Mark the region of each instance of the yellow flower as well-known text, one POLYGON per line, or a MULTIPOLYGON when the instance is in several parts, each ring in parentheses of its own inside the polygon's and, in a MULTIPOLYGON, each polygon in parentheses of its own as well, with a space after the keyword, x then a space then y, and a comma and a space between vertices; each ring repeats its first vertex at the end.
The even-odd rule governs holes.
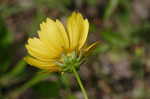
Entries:
POLYGON ((49 18, 45 19, 47 20, 41 24, 40 25, 40 29, 38 32, 38 34, 39 38, 35 37, 33 38, 29 38, 28 43, 27 45, 26 43, 27 52, 28 50, 29 55, 25 57, 25 61, 31 65, 41 69, 48 70, 46 71, 52 72, 65 71, 69 70, 68 65, 73 65, 78 67, 86 53, 97 44, 95 43, 90 46, 86 47, 85 44, 87 37, 89 29, 89 24, 88 20, 83 18, 83 17, 80 13, 74 12, 73 12, 71 16, 70 16, 67 21, 66 30, 62 23, 58 20, 55 21, 49 18))

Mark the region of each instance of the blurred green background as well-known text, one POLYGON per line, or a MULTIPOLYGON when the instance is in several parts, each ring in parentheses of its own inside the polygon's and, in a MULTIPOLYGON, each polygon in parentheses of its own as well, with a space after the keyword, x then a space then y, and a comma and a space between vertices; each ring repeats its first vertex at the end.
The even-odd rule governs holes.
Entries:
POLYGON ((95 49, 93 53, 86 62, 86 63, 82 65, 79 72, 84 85, 87 90, 89 95, 89 99, 150 99, 150 0, 0 0, 0 99, 83 99, 83 97, 79 87, 77 84, 75 79, 72 74, 66 73, 62 76, 61 74, 53 73, 49 74, 47 73, 43 73, 38 69, 30 66, 24 62, 23 58, 27 53, 24 46, 27 41, 28 37, 34 36, 39 28, 39 24, 47 17, 53 18, 54 19, 58 18, 64 22, 69 15, 74 11, 78 11, 82 13, 88 19, 90 23, 90 30, 88 39, 88 43, 90 44, 95 41, 100 41, 100 45, 95 49))

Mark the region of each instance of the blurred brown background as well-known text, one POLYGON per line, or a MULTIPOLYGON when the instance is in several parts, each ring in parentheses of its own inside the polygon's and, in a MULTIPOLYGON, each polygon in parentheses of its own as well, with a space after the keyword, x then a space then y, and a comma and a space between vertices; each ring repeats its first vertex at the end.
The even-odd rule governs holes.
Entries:
POLYGON ((40 73, 39 74, 40 70, 30 66, 24 62, 23 58, 27 53, 24 46, 27 41, 27 38, 36 35, 40 23, 48 17, 55 19, 59 19, 64 22, 69 15, 74 11, 78 11, 88 19, 90 23, 90 29, 89 33, 88 42, 90 44, 95 41, 100 41, 100 45, 94 50, 93 55, 90 56, 86 63, 82 65, 79 72, 84 85, 87 90, 89 95, 89 99, 150 99, 150 30, 150 0, 1 0, 0 3, 0 99, 83 99, 83 97, 79 87, 77 84, 75 79, 72 74, 66 73, 63 76, 59 74, 55 73, 51 74, 45 73, 40 73))

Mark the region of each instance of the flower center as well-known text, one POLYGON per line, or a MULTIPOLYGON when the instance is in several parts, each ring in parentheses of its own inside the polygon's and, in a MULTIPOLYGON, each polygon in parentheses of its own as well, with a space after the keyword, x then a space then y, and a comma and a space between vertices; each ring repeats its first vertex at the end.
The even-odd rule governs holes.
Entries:
POLYGON ((72 53, 66 54, 62 54, 60 60, 55 63, 60 66, 62 68, 62 72, 66 72, 67 71, 72 72, 72 67, 77 68, 75 69, 79 69, 80 63, 81 65, 81 59, 82 61, 81 55, 78 55, 78 53, 74 51, 72 53))

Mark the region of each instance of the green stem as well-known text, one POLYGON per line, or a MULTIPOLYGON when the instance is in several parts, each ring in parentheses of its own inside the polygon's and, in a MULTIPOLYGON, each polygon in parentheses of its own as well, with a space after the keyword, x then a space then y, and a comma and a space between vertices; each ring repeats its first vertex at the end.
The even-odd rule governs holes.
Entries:
POLYGON ((72 65, 72 69, 78 83, 80 87, 85 99, 88 99, 88 97, 85 89, 80 79, 79 75, 74 67, 72 65))

